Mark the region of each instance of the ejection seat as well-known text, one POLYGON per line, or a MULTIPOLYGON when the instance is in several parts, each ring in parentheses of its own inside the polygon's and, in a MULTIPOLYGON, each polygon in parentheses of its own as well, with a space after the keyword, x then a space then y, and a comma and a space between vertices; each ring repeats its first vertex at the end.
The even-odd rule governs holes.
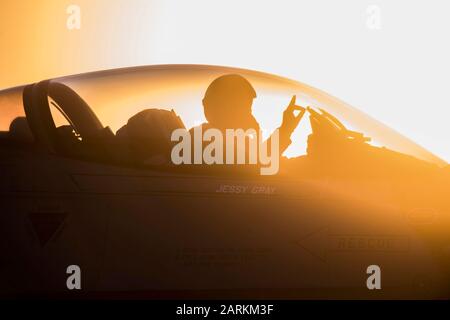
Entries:
POLYGON ((185 128, 184 124, 180 118, 173 110, 171 111, 153 108, 144 110, 131 117, 126 124, 116 132, 116 138, 121 147, 121 149, 124 153, 124 157, 131 163, 139 165, 153 165, 166 164, 170 163, 170 156, 173 143, 171 139, 172 132, 176 129, 185 128))

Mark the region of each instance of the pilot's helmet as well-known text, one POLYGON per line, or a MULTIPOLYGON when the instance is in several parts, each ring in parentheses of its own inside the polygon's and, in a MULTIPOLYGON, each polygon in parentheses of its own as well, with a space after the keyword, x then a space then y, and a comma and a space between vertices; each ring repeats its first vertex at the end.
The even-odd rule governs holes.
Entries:
POLYGON ((251 108, 254 98, 256 98, 256 91, 247 79, 240 75, 236 74, 227 74, 217 78, 210 84, 205 93, 203 103, 205 110, 205 115, 208 121, 217 123, 225 121, 226 118, 232 117, 245 118, 251 114, 251 108))
POLYGON ((232 96, 247 96, 252 98, 256 98, 256 91, 247 79, 240 75, 236 74, 227 74, 229 75, 224 75, 217 78, 210 84, 205 93, 204 100, 209 101, 226 98, 232 96))

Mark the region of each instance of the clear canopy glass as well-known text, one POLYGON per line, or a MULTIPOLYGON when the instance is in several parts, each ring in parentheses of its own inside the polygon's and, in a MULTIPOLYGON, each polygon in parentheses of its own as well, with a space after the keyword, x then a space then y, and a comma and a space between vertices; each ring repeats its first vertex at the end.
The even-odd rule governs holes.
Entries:
MULTIPOLYGON (((194 65, 158 65, 109 70, 59 78, 52 80, 66 84, 74 90, 87 102, 104 126, 108 126, 115 132, 127 123, 128 119, 144 109, 155 108, 173 110, 179 115, 188 129, 205 121, 202 99, 209 84, 216 78, 225 74, 240 74, 250 81, 257 93, 252 110, 265 136, 269 136, 281 123, 283 113, 293 95, 297 95, 297 104, 305 107, 320 108, 331 114, 344 124, 348 129, 360 132, 371 139, 371 145, 381 146, 443 166, 447 163, 402 135, 369 116, 334 97, 317 89, 293 80, 261 72, 227 67, 194 65)), ((292 144, 283 155, 293 157, 305 154, 307 137, 311 130, 307 115, 305 116, 292 136, 292 144)), ((17 107, 10 106, 20 102, 20 88, 6 90, 0 93, 1 130, 6 130, 8 114, 14 111, 17 107)))

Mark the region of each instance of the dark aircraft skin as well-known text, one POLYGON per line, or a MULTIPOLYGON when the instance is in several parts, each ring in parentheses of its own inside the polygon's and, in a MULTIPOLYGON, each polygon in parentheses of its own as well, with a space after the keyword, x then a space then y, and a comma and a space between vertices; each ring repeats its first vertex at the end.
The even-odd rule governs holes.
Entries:
POLYGON ((32 297, 93 298, 268 298, 309 299, 313 298, 412 299, 450 299, 450 170, 445 162, 391 130, 353 109, 346 109, 328 95, 322 100, 314 89, 287 79, 253 71, 225 67, 173 65, 142 67, 106 71, 44 81, 0 92, 0 117, 6 128, 0 134, 0 251, 0 296, 17 298, 32 297), (214 77, 226 73, 239 73, 249 78, 262 93, 266 88, 294 94, 303 90, 321 106, 312 104, 305 117, 311 127, 305 155, 281 159, 279 174, 265 177, 244 166, 230 167, 212 167, 205 165, 180 165, 140 162, 119 137, 118 130, 134 114, 143 109, 172 109, 185 124, 190 115, 175 106, 175 99, 165 106, 157 94, 173 96, 176 90, 201 92, 214 77), (141 100, 121 99, 128 94, 135 96, 148 90, 155 105, 138 105, 128 114, 107 118, 115 107, 112 103, 140 104, 141 100), (67 290, 67 270, 71 264, 81 268, 81 290, 67 290), (366 284, 370 264, 381 268, 381 290, 369 290, 366 284), (58 126, 51 110, 56 105, 70 126, 58 126), (370 145, 367 135, 373 137, 386 131, 386 143, 370 145), (363 124, 356 132, 345 128, 352 119, 363 124), (167 89, 154 89, 157 84, 167 89), (110 96, 107 104, 100 102, 110 96))

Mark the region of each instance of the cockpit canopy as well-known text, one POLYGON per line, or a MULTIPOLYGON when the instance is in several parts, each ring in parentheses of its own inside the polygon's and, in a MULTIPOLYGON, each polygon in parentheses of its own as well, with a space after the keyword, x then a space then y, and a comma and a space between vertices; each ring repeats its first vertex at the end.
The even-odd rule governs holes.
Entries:
MULTIPOLYGON (((309 115, 305 116, 292 136, 292 143, 283 155, 289 158, 296 157, 306 154, 308 137, 312 133, 315 115, 322 115, 335 125, 343 128, 356 139, 375 146, 383 147, 433 163, 443 166, 447 163, 431 153, 395 131, 345 103, 319 90, 298 82, 266 73, 234 68, 196 65, 162 65, 120 69, 90 73, 53 79, 45 84, 49 88, 47 97, 51 110, 51 115, 56 129, 74 131, 75 137, 84 135, 75 131, 80 130, 87 134, 107 129, 103 136, 115 135, 125 141, 131 135, 141 135, 139 139, 147 139, 149 145, 154 142, 143 136, 139 123, 158 114, 158 118, 168 118, 167 129, 182 127, 191 128, 205 122, 202 100, 208 85, 216 78, 225 74, 238 74, 246 78, 256 90, 257 96, 254 100, 252 111, 263 133, 267 137, 281 124, 283 112, 293 95, 297 95, 297 104, 309 108, 309 115), (68 86, 77 96, 72 95, 64 90, 59 90, 58 86, 68 86), (177 124, 171 120, 170 114, 176 115, 180 120, 177 124), (72 106, 60 106, 62 101, 67 104, 71 101, 72 106), (84 108, 83 112, 78 112, 80 108, 84 108)), ((0 92, 0 129, 3 138, 10 134, 23 140, 32 140, 22 121, 28 116, 23 109, 23 94, 27 87, 17 87, 0 92)), ((134 146, 133 152, 145 152, 134 146)), ((163 138, 155 137, 158 141, 163 138)))

